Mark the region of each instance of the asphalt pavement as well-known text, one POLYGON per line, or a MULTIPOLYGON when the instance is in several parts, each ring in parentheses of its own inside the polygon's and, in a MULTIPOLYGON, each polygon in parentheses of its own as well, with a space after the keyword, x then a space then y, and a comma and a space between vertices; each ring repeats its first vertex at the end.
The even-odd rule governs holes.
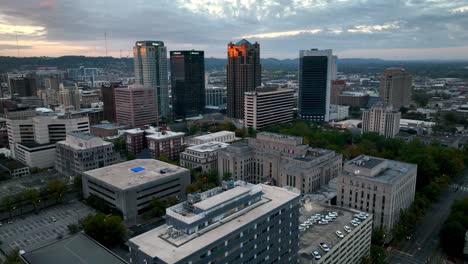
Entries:
POLYGON ((415 231, 411 237, 411 239, 400 242, 397 247, 387 249, 386 263, 398 264, 399 263, 404 264, 441 263, 441 261, 438 257, 438 246, 440 229, 450 213, 451 206, 454 200, 463 198, 468 196, 468 170, 466 170, 463 176, 450 185, 448 189, 442 194, 438 202, 434 204, 417 226, 415 231))

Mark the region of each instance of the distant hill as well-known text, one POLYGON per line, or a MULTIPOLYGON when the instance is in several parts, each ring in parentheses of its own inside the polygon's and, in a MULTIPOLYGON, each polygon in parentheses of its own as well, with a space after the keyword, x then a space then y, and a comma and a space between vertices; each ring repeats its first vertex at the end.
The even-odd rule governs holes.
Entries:
MULTIPOLYGON (((388 67, 401 66, 405 68, 413 74, 424 75, 435 77, 449 77, 468 78, 468 61, 389 61, 377 59, 344 58, 346 59, 338 59, 338 71, 346 73, 368 73, 372 74, 381 72, 388 67)), ((31 57, 21 58, 0 56, 0 73, 12 71, 30 70, 45 66, 53 66, 64 70, 68 68, 75 68, 81 66, 89 67, 104 68, 117 72, 132 74, 133 70, 133 58, 95 57, 76 56, 50 57, 31 57)), ((273 70, 296 71, 299 63, 299 59, 284 59, 266 58, 261 60, 263 69, 268 70, 273 70)), ((205 58, 205 69, 210 70, 216 69, 221 70, 225 68, 227 61, 225 58, 205 58)))

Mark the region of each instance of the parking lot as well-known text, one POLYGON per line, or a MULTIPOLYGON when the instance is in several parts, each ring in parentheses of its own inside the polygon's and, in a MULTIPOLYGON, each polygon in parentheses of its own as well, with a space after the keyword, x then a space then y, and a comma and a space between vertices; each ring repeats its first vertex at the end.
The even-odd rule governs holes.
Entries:
POLYGON ((0 241, 2 241, 1 247, 3 251, 7 253, 16 248, 27 251, 37 248, 50 243, 61 237, 65 237, 69 235, 67 226, 71 224, 76 224, 81 219, 95 211, 78 201, 71 201, 66 203, 42 210, 37 214, 29 214, 22 217, 12 219, 13 223, 3 223, 0 227, 0 241))

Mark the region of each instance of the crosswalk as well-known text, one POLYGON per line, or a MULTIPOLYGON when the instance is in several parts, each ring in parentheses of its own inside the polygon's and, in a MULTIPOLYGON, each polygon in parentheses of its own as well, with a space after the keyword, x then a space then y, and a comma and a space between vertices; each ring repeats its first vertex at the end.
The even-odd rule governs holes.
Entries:
POLYGON ((453 191, 457 191, 468 192, 468 187, 465 183, 465 185, 455 184, 451 184, 449 187, 450 190, 453 191))

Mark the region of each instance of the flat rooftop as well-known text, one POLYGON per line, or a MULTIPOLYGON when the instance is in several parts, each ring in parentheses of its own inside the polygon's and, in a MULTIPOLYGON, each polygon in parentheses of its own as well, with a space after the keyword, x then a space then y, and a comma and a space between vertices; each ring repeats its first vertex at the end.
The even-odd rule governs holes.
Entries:
POLYGON ((208 152, 226 148, 229 144, 221 142, 211 141, 213 142, 209 142, 202 144, 189 147, 186 149, 191 150, 199 152, 208 152))
POLYGON ((193 206, 204 211, 206 211, 219 205, 227 202, 232 199, 234 199, 239 196, 243 195, 251 191, 251 189, 249 188, 244 187, 240 186, 236 186, 236 187, 220 193, 194 204, 193 206))
POLYGON ((174 165, 153 159, 137 159, 93 170, 85 172, 88 176, 106 183, 122 190, 128 189, 150 182, 159 180, 182 172, 188 171, 187 169, 174 165), (162 172, 163 168, 166 172, 162 172))
POLYGON ((105 129, 122 129, 126 127, 127 126, 116 123, 102 123, 91 126, 91 127, 105 129))
POLYGON ((76 235, 66 238, 45 246, 26 253, 21 256, 27 264, 45 264, 56 263, 79 264, 97 263, 108 264, 123 264, 128 263, 83 233, 78 233, 76 235))
POLYGON ((182 132, 164 131, 159 132, 159 131, 146 136, 146 138, 153 139, 164 139, 168 138, 184 136, 186 134, 182 132))
POLYGON ((221 131, 213 133, 212 133, 195 137, 192 139, 203 140, 208 140, 213 139, 224 136, 230 136, 235 135, 235 133, 230 131, 221 131))
POLYGON ((219 222, 215 223, 204 231, 193 234, 193 238, 184 240, 184 243, 174 244, 161 237, 168 232, 168 226, 164 225, 130 239, 129 243, 138 246, 141 251, 152 257, 157 257, 167 263, 174 263, 209 245, 230 234, 236 230, 248 225, 262 216, 294 199, 298 198, 300 195, 282 188, 260 184, 263 194, 262 200, 256 205, 246 208, 245 212, 241 213, 235 217, 228 217, 219 222))

